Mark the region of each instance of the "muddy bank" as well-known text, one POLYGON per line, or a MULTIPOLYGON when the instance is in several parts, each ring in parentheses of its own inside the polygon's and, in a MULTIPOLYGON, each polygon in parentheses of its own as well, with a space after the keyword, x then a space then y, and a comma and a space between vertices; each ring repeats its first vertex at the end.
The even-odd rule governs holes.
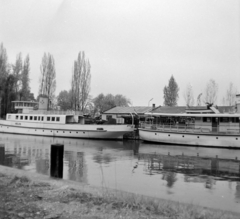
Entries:
POLYGON ((53 179, 47 176, 42 175, 0 166, 0 218, 10 218, 17 219, 21 218, 32 219, 44 218, 46 219, 57 218, 61 219, 68 218, 98 219, 117 218, 142 218, 166 218, 196 218, 200 219, 207 218, 240 218, 240 214, 236 214, 232 213, 203 208, 198 206, 182 204, 174 202, 151 198, 102 188, 97 188, 71 181, 53 179))

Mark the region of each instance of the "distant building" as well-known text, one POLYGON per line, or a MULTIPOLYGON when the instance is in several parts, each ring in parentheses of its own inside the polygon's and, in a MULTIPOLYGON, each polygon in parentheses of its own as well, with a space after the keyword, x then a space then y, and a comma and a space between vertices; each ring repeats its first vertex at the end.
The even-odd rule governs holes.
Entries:
POLYGON ((116 123, 119 124, 130 124, 134 123, 137 127, 139 122, 140 121, 144 121, 146 116, 145 113, 149 112, 154 109, 155 109, 155 104, 151 105, 153 106, 135 106, 125 107, 117 106, 105 111, 105 112, 102 113, 102 120, 106 120, 108 121, 112 120, 116 120, 116 123))
POLYGON ((166 118, 168 113, 169 114, 180 114, 187 113, 191 114, 198 113, 230 113, 236 110, 235 107, 231 106, 220 106, 216 107, 208 106, 193 106, 189 107, 183 106, 172 106, 174 107, 166 106, 161 106, 155 107, 154 103, 153 106, 149 107, 150 106, 137 106, 123 107, 117 106, 110 109, 102 113, 102 120, 111 121, 114 123, 121 124, 130 124, 134 123, 137 128, 139 123, 140 122, 150 118, 151 117, 151 113, 157 113, 166 114, 166 118))
POLYGON ((156 108, 150 111, 150 112, 155 113, 171 114, 186 113, 192 114, 199 113, 228 113, 235 112, 235 106, 214 106, 216 107, 210 106, 193 106, 189 107, 183 106, 172 106, 174 107, 166 106, 160 106, 156 108))

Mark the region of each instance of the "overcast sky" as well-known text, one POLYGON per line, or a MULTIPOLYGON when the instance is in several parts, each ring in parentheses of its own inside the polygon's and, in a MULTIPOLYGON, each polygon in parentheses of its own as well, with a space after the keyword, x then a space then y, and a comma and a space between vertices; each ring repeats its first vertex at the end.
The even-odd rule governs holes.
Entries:
POLYGON ((7 51, 9 62, 14 63, 17 54, 21 52, 24 59, 29 53, 31 66, 30 79, 31 90, 37 97, 39 82, 41 60, 45 52, 53 54, 55 61, 57 85, 56 96, 62 90, 69 90, 74 60, 77 58, 78 52, 84 51, 91 64, 91 96, 95 97, 101 93, 122 94, 129 98, 134 106, 146 106, 153 97, 150 104, 163 105, 163 89, 173 75, 180 88, 178 105, 185 105, 183 94, 188 83, 192 85, 195 98, 203 91, 209 79, 214 79, 218 84, 219 88, 218 97, 218 104, 221 105, 222 100, 231 81, 240 90, 240 0, 234 0, 102 0, 43 0, 39 1, 33 0, 0 0, 0 39, 7 51))

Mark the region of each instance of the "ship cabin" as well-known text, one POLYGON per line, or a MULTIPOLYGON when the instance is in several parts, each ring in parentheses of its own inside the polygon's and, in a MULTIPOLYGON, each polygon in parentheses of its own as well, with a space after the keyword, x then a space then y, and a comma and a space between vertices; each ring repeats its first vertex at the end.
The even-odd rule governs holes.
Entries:
POLYGON ((47 110, 47 98, 40 98, 39 102, 27 101, 12 101, 13 106, 14 110, 16 113, 7 114, 6 120, 15 122, 16 124, 18 123, 22 123, 26 122, 31 123, 39 123, 60 124, 73 124, 75 123, 80 124, 84 124, 84 117, 82 113, 81 112, 69 111, 51 110, 47 110))
POLYGON ((38 102, 30 101, 12 101, 11 104, 12 102, 12 106, 16 112, 17 111, 18 113, 22 113, 24 109, 25 110, 32 110, 38 106, 38 102))
POLYGON ((159 107, 156 111, 152 111, 147 113, 148 117, 147 121, 140 126, 145 129, 149 129, 165 131, 179 132, 206 133, 235 134, 239 135, 240 131, 240 95, 237 95, 237 101, 235 106, 227 107, 215 107, 211 105, 206 106, 202 107, 159 107))
POLYGON ((59 124, 84 124, 84 118, 82 115, 68 114, 59 114, 56 112, 52 114, 39 114, 35 113, 23 114, 19 113, 15 114, 7 114, 7 116, 6 120, 11 121, 18 123, 22 123, 26 122, 31 123, 40 123, 59 124))

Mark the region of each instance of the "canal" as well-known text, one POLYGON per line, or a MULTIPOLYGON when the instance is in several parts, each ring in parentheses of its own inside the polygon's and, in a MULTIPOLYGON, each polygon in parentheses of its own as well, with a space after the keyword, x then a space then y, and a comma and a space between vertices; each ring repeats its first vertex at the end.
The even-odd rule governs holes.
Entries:
POLYGON ((160 198, 199 205, 209 207, 240 212, 240 150, 235 150, 216 148, 192 147, 176 146, 151 144, 139 141, 112 141, 41 137, 35 136, 26 136, 6 134, 0 134, 0 165, 3 165, 31 172, 35 172, 50 176, 50 163, 51 145, 59 144, 64 146, 62 178, 88 184, 94 186, 115 189, 160 198))

